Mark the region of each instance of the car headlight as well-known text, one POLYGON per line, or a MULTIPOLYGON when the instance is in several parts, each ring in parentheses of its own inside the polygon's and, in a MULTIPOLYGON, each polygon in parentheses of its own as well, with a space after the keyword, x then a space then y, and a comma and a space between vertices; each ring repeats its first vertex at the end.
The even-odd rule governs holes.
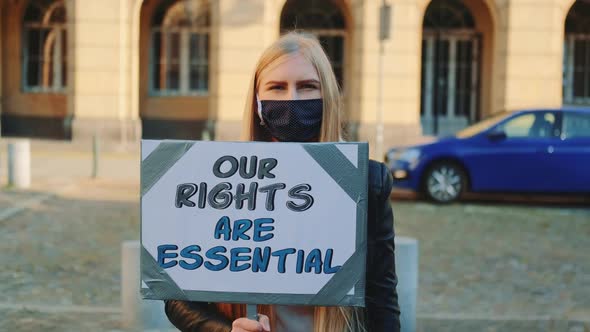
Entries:
POLYGON ((417 162, 420 156, 420 150, 416 148, 412 148, 401 151, 401 152, 397 158, 399 160, 405 161, 409 163, 410 164, 415 165, 417 162))
POLYGON ((389 165, 390 163, 395 161, 399 155, 399 150, 394 149, 390 149, 385 155, 385 157, 384 159, 386 164, 389 165))

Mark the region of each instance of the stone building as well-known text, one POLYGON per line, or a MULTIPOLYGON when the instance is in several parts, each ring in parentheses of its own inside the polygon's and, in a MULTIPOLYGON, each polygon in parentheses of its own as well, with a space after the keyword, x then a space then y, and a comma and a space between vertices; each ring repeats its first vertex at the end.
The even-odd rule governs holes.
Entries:
MULTIPOLYGON (((255 63, 262 50, 283 32, 294 28, 311 32, 318 36, 330 57, 344 93, 347 130, 353 139, 374 141, 377 115, 379 70, 379 0, 0 0, 0 109, 3 136, 18 136, 81 140, 96 134, 115 141, 132 142, 140 138, 184 138, 199 139, 205 135, 222 140, 238 139, 245 96, 255 63)), ((422 135, 444 135, 498 111, 535 107, 556 107, 565 104, 585 104, 590 102, 590 0, 386 0, 391 6, 391 34, 383 49, 383 116, 386 146, 413 142, 422 135)))

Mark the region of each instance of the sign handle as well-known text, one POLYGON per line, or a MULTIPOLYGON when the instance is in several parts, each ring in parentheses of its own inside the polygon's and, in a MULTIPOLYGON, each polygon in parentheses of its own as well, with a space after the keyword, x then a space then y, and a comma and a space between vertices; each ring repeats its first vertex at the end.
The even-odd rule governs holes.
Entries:
POLYGON ((255 304, 247 304, 247 318, 252 319, 258 321, 259 317, 258 318, 257 305, 255 304))

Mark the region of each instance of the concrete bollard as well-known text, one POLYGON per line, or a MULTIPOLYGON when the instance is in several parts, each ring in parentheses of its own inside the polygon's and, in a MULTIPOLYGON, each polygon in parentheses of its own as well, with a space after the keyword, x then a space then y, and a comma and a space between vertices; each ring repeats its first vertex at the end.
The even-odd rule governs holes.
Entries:
POLYGON ((122 243, 121 280, 121 305, 122 313, 121 317, 123 327, 128 328, 132 328, 138 326, 139 323, 140 307, 141 300, 139 291, 140 279, 140 272, 139 241, 125 241, 122 243))
POLYGON ((419 259, 418 240, 406 237, 396 237, 395 242, 395 250, 396 272, 398 279, 398 283, 397 287, 398 297, 401 313, 401 332, 416 332, 416 311, 418 287, 418 269, 419 259))
POLYGON ((8 143, 8 185, 21 189, 29 188, 31 183, 31 168, 30 145, 30 141, 27 139, 18 139, 20 140, 15 140, 8 143))
POLYGON ((142 300, 140 294, 140 241, 124 241, 122 244, 122 262, 121 269, 122 273, 121 284, 121 305, 122 311, 121 316, 122 322, 122 326, 127 329, 154 330, 171 330, 174 328, 167 318, 164 312, 164 305, 163 301, 153 300, 142 300))

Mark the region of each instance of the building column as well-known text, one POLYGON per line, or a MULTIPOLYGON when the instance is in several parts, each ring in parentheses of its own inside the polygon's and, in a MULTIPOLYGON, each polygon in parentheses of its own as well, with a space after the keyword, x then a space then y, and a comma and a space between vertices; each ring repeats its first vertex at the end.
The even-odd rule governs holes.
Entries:
POLYGON ((277 5, 276 1, 256 0, 245 1, 239 0, 226 0, 218 2, 218 19, 211 28, 215 29, 216 39, 212 46, 212 56, 216 57, 217 65, 217 70, 213 73, 216 86, 212 102, 215 107, 215 139, 224 141, 231 140, 239 140, 242 127, 242 120, 246 97, 256 64, 263 50, 279 36, 278 24, 271 17, 276 14, 277 5))
POLYGON ((499 86, 502 90, 496 95, 498 99, 495 106, 502 110, 543 107, 559 107, 562 103, 562 74, 564 31, 564 19, 563 8, 555 1, 545 1, 541 6, 534 2, 522 2, 510 1, 500 9, 501 25, 498 31, 498 51, 500 66, 498 66, 500 82, 499 86))
MULTIPOLYGON (((405 1, 390 1, 392 10, 390 38, 384 43, 383 80, 382 100, 384 131, 384 151, 393 146, 414 143, 422 139, 420 123, 420 96, 421 36, 422 24, 417 3, 405 1)), ((374 152, 377 113, 379 39, 379 1, 365 1, 362 8, 363 20, 356 24, 357 34, 362 43, 354 56, 359 56, 363 59, 357 77, 362 83, 359 99, 361 115, 360 135, 359 139, 369 141, 374 152)), ((383 156, 371 156, 380 160, 383 156)))
MULTIPOLYGON (((478 101, 477 94, 477 89, 478 83, 480 79, 480 70, 472 70, 469 84, 472 88, 470 89, 471 93, 468 118, 470 122, 475 122, 478 117, 477 106, 478 101)), ((471 64, 472 68, 478 68, 479 48, 479 39, 473 40, 472 60, 471 64)), ((491 88, 487 91, 483 91, 482 92, 482 100, 487 101, 488 98, 491 98, 491 94, 493 89, 493 85, 492 83, 491 88), (486 98, 486 92, 488 93, 486 98)), ((489 111, 489 107, 487 103, 484 102, 480 103, 484 111, 479 114, 487 114, 486 111, 489 111)), ((487 74, 493 78, 491 78, 492 82, 494 81, 492 74, 487 74)), ((486 66, 485 61, 482 65, 482 68, 486 66)))
POLYGON ((426 40, 426 47, 421 51, 425 53, 425 68, 422 69, 425 71, 424 76, 425 95, 424 96, 424 112, 423 116, 426 120, 431 121, 433 117, 434 111, 432 105, 433 101, 434 79, 434 56, 435 42, 434 37, 429 37, 426 40))
POLYGON ((70 111, 74 116, 72 128, 74 140, 84 140, 98 134, 103 140, 124 143, 137 141, 139 139, 140 123, 137 115, 131 112, 129 81, 130 73, 130 38, 129 34, 130 18, 130 2, 126 0, 105 0, 71 4, 73 14, 70 19, 73 23, 70 35, 70 58, 72 62, 70 70, 70 83, 71 94, 70 111))
POLYGON ((564 101, 565 104, 569 104, 573 103, 574 89, 573 91, 574 68, 575 63, 574 60, 574 38, 570 36, 566 41, 564 52, 565 52, 564 57, 564 69, 565 73, 564 78, 565 81, 564 101))
POLYGON ((2 114, 3 100, 3 73, 2 73, 4 65, 3 64, 3 54, 2 49, 4 48, 3 41, 3 9, 4 5, 3 0, 0 0, 0 115, 2 114))
POLYGON ((448 76, 447 99, 447 119, 454 120, 456 116, 455 111, 456 99, 455 101, 456 83, 456 78, 457 56, 457 39, 458 38, 454 37, 449 40, 449 48, 448 71, 448 76))

